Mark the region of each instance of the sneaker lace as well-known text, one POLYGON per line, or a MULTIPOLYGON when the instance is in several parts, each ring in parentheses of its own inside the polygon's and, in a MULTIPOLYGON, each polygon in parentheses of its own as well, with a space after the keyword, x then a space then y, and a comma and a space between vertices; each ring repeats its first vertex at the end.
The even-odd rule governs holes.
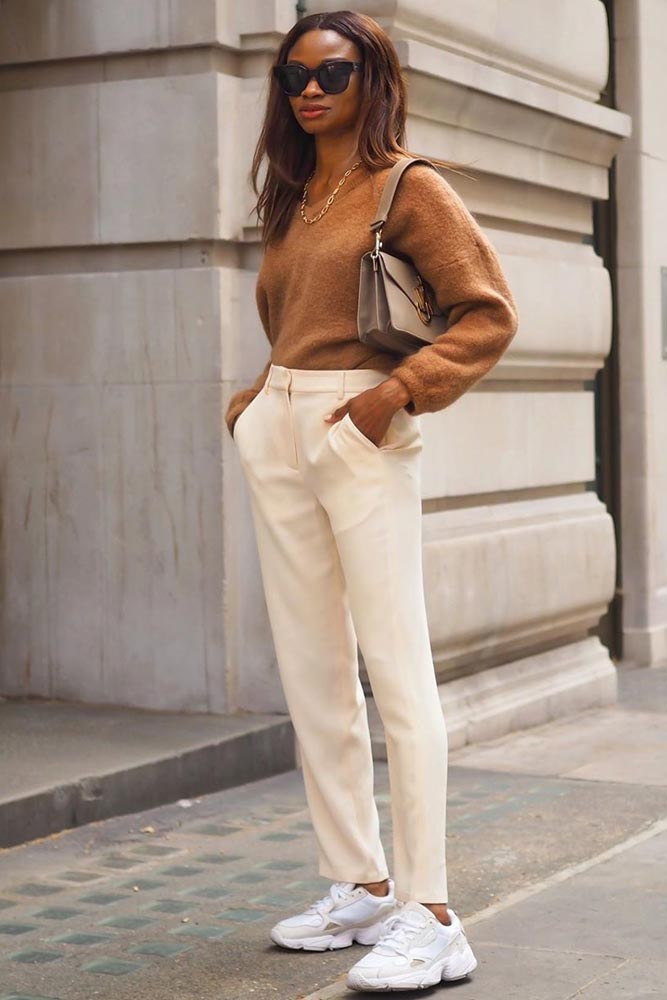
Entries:
POLYGON ((406 915, 399 911, 386 918, 383 925, 384 929, 379 936, 375 949, 381 948, 384 954, 392 953, 406 955, 410 947, 410 943, 423 929, 422 925, 413 923, 406 915))
POLYGON ((333 909, 338 902, 344 898, 349 890, 350 883, 333 883, 330 888, 327 894, 309 906, 305 912, 315 914, 323 915, 333 909))

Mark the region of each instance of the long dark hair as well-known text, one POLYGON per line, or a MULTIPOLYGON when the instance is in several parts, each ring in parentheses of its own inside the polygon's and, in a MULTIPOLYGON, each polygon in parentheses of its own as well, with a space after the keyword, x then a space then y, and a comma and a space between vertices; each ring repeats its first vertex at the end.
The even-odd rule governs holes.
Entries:
MULTIPOLYGON (((364 66, 363 71, 359 157, 370 171, 388 167, 405 155, 416 155, 405 148, 406 88, 396 50, 389 36, 377 22, 369 16, 347 10, 312 14, 297 21, 285 36, 276 54, 273 66, 285 62, 292 47, 303 34, 314 29, 332 30, 355 43, 360 50, 364 66)), ((295 204, 300 200, 305 182, 315 167, 315 138, 302 130, 287 105, 287 99, 278 86, 270 69, 268 78, 269 90, 266 112, 252 161, 251 180, 257 200, 254 210, 263 229, 263 241, 265 245, 284 234, 288 226, 295 204), (267 171, 261 190, 257 183, 264 158, 267 158, 267 171)), ((449 162, 428 157, 437 166, 454 167, 449 162)))

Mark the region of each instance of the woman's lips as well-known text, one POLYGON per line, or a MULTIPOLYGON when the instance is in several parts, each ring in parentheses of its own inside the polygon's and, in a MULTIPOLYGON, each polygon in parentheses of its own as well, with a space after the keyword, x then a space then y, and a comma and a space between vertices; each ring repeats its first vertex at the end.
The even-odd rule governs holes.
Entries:
POLYGON ((306 118, 315 118, 321 116, 329 110, 328 108, 317 108, 315 109, 301 109, 299 113, 302 116, 306 118))

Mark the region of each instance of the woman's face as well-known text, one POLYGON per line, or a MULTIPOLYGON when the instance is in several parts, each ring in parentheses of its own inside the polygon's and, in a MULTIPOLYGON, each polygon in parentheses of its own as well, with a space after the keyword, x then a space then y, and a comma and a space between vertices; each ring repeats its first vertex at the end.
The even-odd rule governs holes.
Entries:
MULTIPOLYGON (((300 95, 288 98, 296 119, 304 131, 312 135, 338 133, 353 129, 357 123, 361 104, 361 80, 363 70, 356 70, 351 73, 347 88, 339 94, 328 94, 322 90, 316 78, 312 77, 300 95), (315 105, 327 109, 309 118, 303 114, 304 110, 315 105)), ((314 29, 302 35, 287 54, 286 63, 300 63, 313 70, 321 63, 330 60, 362 61, 362 53, 355 43, 332 30, 314 29)))

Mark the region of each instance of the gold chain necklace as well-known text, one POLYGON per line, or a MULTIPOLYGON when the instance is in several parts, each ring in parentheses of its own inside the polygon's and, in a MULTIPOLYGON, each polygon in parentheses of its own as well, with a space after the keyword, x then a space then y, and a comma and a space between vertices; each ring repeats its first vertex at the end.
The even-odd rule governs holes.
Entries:
POLYGON ((305 205, 307 198, 309 184, 314 174, 314 170, 309 177, 304 186, 303 194, 300 206, 300 213, 303 220, 306 224, 312 224, 318 221, 327 212, 333 201, 338 191, 352 171, 360 165, 362 161, 359 160, 347 169, 334 190, 327 200, 324 206, 314 218, 307 218, 305 212, 305 205))

